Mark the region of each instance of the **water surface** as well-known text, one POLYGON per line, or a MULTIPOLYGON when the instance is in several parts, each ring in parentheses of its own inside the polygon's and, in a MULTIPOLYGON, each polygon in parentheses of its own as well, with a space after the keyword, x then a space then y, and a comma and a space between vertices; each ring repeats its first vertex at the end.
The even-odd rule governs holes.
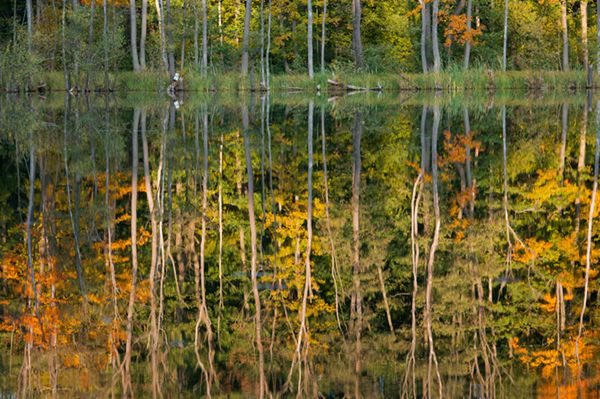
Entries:
POLYGON ((598 375, 597 181, 600 132, 595 101, 583 93, 570 95, 477 92, 467 95, 423 93, 387 94, 363 93, 333 98, 302 95, 190 95, 177 101, 153 94, 28 97, 0 98, 0 262, 0 396, 40 397, 136 396, 195 397, 202 395, 337 397, 527 397, 597 397, 600 387, 598 375))

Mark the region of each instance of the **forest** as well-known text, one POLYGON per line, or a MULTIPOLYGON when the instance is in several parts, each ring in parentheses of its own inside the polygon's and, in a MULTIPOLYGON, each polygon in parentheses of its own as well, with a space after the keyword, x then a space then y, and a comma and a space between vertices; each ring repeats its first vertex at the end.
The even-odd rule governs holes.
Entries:
POLYGON ((528 398, 587 399, 600 393, 600 234, 598 182, 600 171, 600 17, 597 2, 560 0, 8 0, 0 5, 0 398, 120 397, 125 398, 442 398, 497 399, 528 398))
POLYGON ((45 90, 68 90, 165 89, 175 72, 184 77, 183 86, 188 91, 303 88, 314 90, 318 84, 325 90, 327 79, 337 79, 363 86, 380 83, 382 87, 411 89, 457 87, 576 87, 586 85, 585 74, 590 65, 596 64, 600 51, 598 10, 595 2, 566 0, 374 0, 331 1, 322 0, 8 0, 0 4, 1 87, 10 91, 45 90))

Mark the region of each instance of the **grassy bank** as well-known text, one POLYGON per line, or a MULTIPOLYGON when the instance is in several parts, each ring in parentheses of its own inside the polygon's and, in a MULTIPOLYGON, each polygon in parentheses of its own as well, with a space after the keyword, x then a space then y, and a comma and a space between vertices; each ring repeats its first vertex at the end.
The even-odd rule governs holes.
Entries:
MULTIPOLYGON (((271 75, 271 92, 316 92, 319 86, 323 92, 332 93, 336 90, 327 84, 328 79, 333 79, 343 84, 364 88, 382 87, 386 91, 412 91, 439 90, 449 92, 480 90, 495 91, 507 90, 552 91, 582 90, 586 88, 586 74, 582 71, 561 72, 557 71, 519 71, 499 72, 479 68, 468 71, 453 69, 437 74, 411 74, 389 73, 376 74, 364 73, 336 73, 316 74, 313 80, 304 74, 271 75)), ((185 91, 196 92, 233 92, 255 90, 259 88, 259 76, 242 80, 237 73, 210 74, 206 78, 193 71, 183 71, 183 86, 185 91)), ((127 72, 110 73, 109 77, 111 89, 121 92, 130 92, 135 91, 152 92, 165 91, 169 84, 169 77, 163 73, 150 71, 141 73, 127 72)), ((59 72, 44 72, 32 79, 33 87, 42 86, 49 91, 65 91, 63 75, 59 72)), ((89 84, 90 90, 101 90, 105 86, 103 73, 90 74, 89 84)), ((593 84, 595 88, 600 87, 600 79, 593 84)))

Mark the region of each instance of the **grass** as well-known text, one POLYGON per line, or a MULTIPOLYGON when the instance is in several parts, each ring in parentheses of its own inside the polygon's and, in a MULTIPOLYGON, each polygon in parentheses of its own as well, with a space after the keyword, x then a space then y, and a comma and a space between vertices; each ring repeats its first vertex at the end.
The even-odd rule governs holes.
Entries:
MULTIPOLYGON (((480 68, 476 68, 466 71, 458 67, 452 67, 438 74, 368 73, 342 72, 334 73, 317 73, 312 80, 305 74, 285 74, 271 75, 270 92, 297 92, 316 93, 318 87, 325 93, 332 92, 327 82, 329 78, 348 85, 366 88, 382 87, 386 91, 434 91, 457 92, 482 90, 491 91, 513 90, 517 89, 533 92, 541 92, 581 90, 586 88, 586 74, 582 71, 561 72, 557 71, 515 71, 501 72, 480 68)), ((255 90, 259 88, 260 75, 241 79, 239 74, 231 72, 227 73, 211 74, 205 77, 192 70, 182 71, 184 90, 192 92, 235 92, 255 90)), ((165 91, 169 84, 169 76, 163 72, 150 71, 137 73, 124 71, 109 74, 110 85, 113 90, 120 92, 154 92, 165 91)), ((44 85, 48 91, 65 91, 65 86, 62 71, 48 71, 32 78, 33 86, 44 85)), ((103 72, 89 74, 90 90, 101 90, 105 86, 103 72)), ((85 76, 80 80, 85 82, 85 76)), ((594 88, 600 87, 595 84, 594 88)))

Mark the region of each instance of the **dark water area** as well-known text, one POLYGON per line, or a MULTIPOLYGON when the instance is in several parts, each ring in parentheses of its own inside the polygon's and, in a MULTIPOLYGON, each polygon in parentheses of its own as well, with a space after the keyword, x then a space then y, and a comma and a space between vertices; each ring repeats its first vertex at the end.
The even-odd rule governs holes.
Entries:
POLYGON ((298 397, 600 398, 599 356, 598 179, 600 164, 600 106, 593 96, 480 92, 467 95, 424 93, 383 94, 363 93, 347 96, 194 94, 176 101, 156 94, 27 97, 3 96, 0 100, 0 397, 298 397))

